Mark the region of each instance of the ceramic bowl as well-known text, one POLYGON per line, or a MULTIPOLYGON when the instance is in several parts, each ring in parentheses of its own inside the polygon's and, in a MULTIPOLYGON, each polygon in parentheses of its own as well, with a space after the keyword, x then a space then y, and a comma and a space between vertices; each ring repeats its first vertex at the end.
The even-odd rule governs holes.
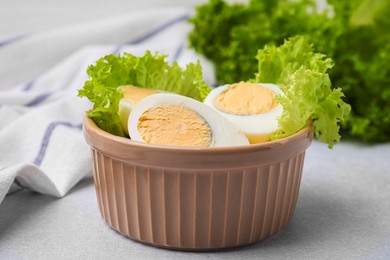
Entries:
POLYGON ((261 241, 283 230, 291 220, 297 202, 306 148, 310 146, 313 136, 312 127, 307 127, 290 137, 275 141, 252 145, 228 147, 192 148, 154 145, 138 142, 112 135, 98 128, 92 120, 84 118, 84 136, 91 148, 97 200, 101 216, 112 228, 127 237, 146 244, 173 249, 198 251, 225 249, 247 245, 261 241))

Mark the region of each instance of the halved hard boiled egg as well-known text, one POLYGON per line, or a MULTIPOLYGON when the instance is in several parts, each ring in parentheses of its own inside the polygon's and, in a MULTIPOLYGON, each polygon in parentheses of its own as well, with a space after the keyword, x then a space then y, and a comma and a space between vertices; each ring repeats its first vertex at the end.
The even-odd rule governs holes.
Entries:
POLYGON ((128 127, 131 139, 137 141, 153 144, 176 146, 201 147, 233 146, 238 145, 247 145, 249 142, 244 133, 237 127, 231 123, 220 114, 201 102, 191 98, 175 94, 164 93, 160 93, 145 97, 141 101, 134 105, 128 121, 128 127))
POLYGON ((238 127, 244 132, 251 143, 257 143, 269 141, 272 135, 278 128, 278 122, 277 118, 282 114, 283 110, 282 106, 277 101, 276 96, 283 93, 277 85, 271 84, 263 84, 243 82, 217 87, 212 90, 203 102, 218 112, 238 127))
POLYGON ((124 131, 127 135, 129 135, 128 128, 128 121, 129 115, 132 110, 134 105, 147 96, 158 93, 158 91, 151 89, 144 88, 131 85, 125 85, 127 86, 122 86, 118 88, 118 91, 121 91, 123 94, 123 98, 120 100, 118 113, 121 121, 122 127, 124 131))

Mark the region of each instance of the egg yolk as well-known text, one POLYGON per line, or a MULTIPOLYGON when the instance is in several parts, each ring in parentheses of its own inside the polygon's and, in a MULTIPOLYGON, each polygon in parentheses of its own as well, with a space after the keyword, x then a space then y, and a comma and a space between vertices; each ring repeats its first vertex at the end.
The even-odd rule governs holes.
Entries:
POLYGON ((139 101, 147 96, 157 93, 157 91, 150 89, 139 87, 137 87, 132 85, 128 85, 124 87, 121 90, 124 95, 124 99, 133 104, 135 104, 139 102, 139 101))
POLYGON ((275 97, 276 96, 275 92, 263 86, 256 84, 244 82, 239 82, 239 83, 232 85, 218 96, 214 100, 214 106, 219 110, 223 112, 232 114, 241 115, 252 115, 265 113, 275 108, 278 104, 278 103, 275 97))
POLYGON ((207 147, 211 145, 212 139, 212 132, 209 124, 205 121, 201 115, 191 109, 180 105, 164 104, 147 109, 139 118, 137 127, 144 141, 148 143, 156 144, 180 146, 203 147, 207 147))

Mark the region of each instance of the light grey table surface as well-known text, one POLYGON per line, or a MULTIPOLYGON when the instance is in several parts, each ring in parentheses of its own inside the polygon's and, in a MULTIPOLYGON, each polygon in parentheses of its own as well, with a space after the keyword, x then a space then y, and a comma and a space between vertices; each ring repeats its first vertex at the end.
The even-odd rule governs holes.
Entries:
POLYGON ((99 214, 92 177, 85 178, 62 199, 57 199, 25 191, 21 191, 7 196, 0 206, 0 259, 218 259, 390 259, 390 144, 372 145, 365 145, 348 142, 343 142, 335 146, 333 150, 328 149, 324 144, 314 141, 307 151, 298 203, 292 221, 285 230, 269 239, 254 245, 227 251, 202 253, 174 251, 147 246, 126 238, 107 226, 99 214))

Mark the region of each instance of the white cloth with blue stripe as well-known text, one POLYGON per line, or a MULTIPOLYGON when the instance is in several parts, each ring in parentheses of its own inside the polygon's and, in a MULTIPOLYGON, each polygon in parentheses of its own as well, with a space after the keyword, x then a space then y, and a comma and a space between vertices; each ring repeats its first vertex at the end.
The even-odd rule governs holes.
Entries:
POLYGON ((92 106, 87 100, 77 97, 77 90, 82 87, 87 78, 86 71, 87 66, 106 54, 128 52, 137 55, 143 55, 146 49, 169 55, 169 61, 177 60, 180 65, 199 59, 203 65, 205 80, 211 84, 213 83, 213 69, 209 63, 187 48, 186 36, 190 28, 187 19, 191 13, 186 9, 169 8, 124 16, 109 20, 95 22, 16 38, 0 44, 0 201, 17 186, 27 188, 33 191, 61 198, 77 183, 91 172, 92 166, 89 148, 82 135, 82 121, 86 111, 92 106))

